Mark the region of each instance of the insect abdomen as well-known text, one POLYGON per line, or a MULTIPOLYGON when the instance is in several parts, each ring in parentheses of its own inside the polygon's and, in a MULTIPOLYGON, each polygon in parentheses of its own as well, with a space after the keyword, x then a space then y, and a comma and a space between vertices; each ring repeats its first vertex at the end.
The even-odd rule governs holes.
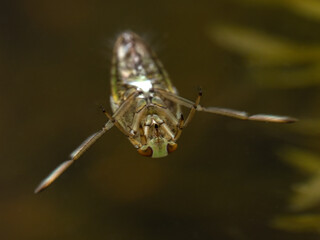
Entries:
POLYGON ((120 104, 123 100, 124 93, 132 86, 138 89, 141 89, 146 92, 152 88, 155 84, 169 91, 172 91, 171 83, 161 63, 146 43, 136 34, 132 32, 123 32, 118 38, 115 44, 113 55, 112 78, 111 82, 112 88, 112 96, 115 103, 120 104))

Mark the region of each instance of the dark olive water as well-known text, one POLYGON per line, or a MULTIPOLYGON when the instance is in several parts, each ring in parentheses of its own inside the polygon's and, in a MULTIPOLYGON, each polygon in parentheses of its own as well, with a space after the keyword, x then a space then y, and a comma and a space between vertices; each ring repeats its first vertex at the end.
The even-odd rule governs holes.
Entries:
POLYGON ((253 1, 248 0, 186 1, 70 1, 66 2, 25 0, 3 3, 0 12, 0 64, 1 76, 0 161, 0 239, 114 239, 214 239, 311 240, 320 238, 320 21, 320 3, 310 0, 276 0, 253 1), (67 157, 70 152, 88 136, 100 128, 106 120, 99 108, 101 103, 109 107, 109 73, 112 46, 117 34, 129 29, 142 35, 156 51, 181 95, 191 99, 196 97, 198 85, 204 90, 202 105, 227 107, 257 113, 270 113, 298 117, 300 122, 290 125, 248 122, 198 112, 193 121, 182 134, 177 151, 164 159, 142 158, 118 129, 111 130, 84 155, 49 189, 38 195, 33 195, 33 190, 42 178, 67 157))

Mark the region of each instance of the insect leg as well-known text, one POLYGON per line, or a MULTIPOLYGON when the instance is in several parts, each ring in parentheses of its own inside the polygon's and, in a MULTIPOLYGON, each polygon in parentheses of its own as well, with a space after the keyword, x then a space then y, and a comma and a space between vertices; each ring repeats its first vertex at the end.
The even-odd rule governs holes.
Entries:
POLYGON ((182 132, 182 130, 184 126, 184 118, 182 113, 181 116, 179 120, 179 122, 177 126, 178 129, 176 134, 174 138, 175 141, 178 140, 178 139, 180 136, 182 132))
POLYGON ((155 106, 160 114, 164 116, 178 128, 175 136, 173 136, 173 134, 169 128, 164 122, 160 123, 159 123, 162 127, 167 133, 171 138, 176 140, 180 137, 182 129, 183 129, 184 125, 184 119, 182 113, 179 120, 166 108, 155 105, 155 106))
POLYGON ((139 147, 141 146, 141 143, 140 143, 132 137, 135 135, 131 133, 122 126, 118 121, 118 120, 127 110, 133 103, 133 101, 135 98, 140 92, 133 92, 132 94, 128 96, 128 97, 116 111, 112 116, 109 114, 102 108, 103 113, 107 116, 110 121, 125 135, 126 135, 134 146, 139 147))
MULTIPOLYGON (((247 112, 230 109, 225 108, 211 107, 203 107, 199 104, 196 109, 198 111, 206 112, 225 116, 244 120, 261 121, 269 122, 284 123, 292 123, 297 121, 297 119, 292 117, 284 116, 271 115, 265 114, 261 114, 249 115, 247 112)), ((193 107, 195 103, 187 99, 186 99, 174 94, 161 89, 155 89, 155 91, 164 97, 176 103, 186 107, 189 108, 193 108, 193 107)))
POLYGON ((135 113, 132 123, 131 128, 133 131, 135 135, 139 129, 141 119, 145 113, 147 109, 146 107, 143 107, 140 111, 135 113))
POLYGON ((170 139, 174 139, 175 137, 174 133, 173 133, 167 124, 163 122, 163 123, 160 124, 160 126, 163 130, 170 138, 170 139))
POLYGON ((140 123, 139 130, 140 134, 141 144, 144 145, 148 142, 147 141, 143 128, 141 124, 140 123))
POLYGON ((134 92, 128 96, 126 100, 122 103, 114 113, 112 116, 115 120, 117 120, 127 111, 129 107, 133 104, 135 97, 136 97, 141 93, 138 91, 136 91, 134 92))
POLYGON ((229 117, 236 118, 244 120, 261 121, 267 122, 284 123, 292 123, 297 121, 297 119, 295 118, 290 117, 286 116, 279 116, 275 115, 261 114, 249 115, 247 112, 230 109, 224 108, 213 107, 209 107, 205 108, 206 107, 199 106, 196 110, 200 111, 217 114, 229 117))
MULTIPOLYGON (((176 136, 175 139, 176 139, 180 136, 182 128, 187 126, 193 117, 195 113, 198 109, 196 108, 200 107, 199 103, 202 95, 202 93, 201 89, 199 90, 197 100, 196 98, 196 102, 193 102, 189 100, 172 93, 168 92, 165 90, 158 88, 157 87, 154 91, 157 93, 158 93, 167 99, 172 101, 180 105, 184 106, 188 108, 191 108, 190 112, 185 122, 183 118, 182 119, 184 123, 185 124, 178 129, 179 136, 176 136)), ((177 127, 181 122, 181 119, 179 123, 177 123, 177 127)))
POLYGON ((184 121, 184 126, 182 127, 186 127, 192 119, 197 109, 197 108, 199 105, 202 94, 202 90, 200 88, 198 94, 196 101, 191 109, 189 114, 185 122, 184 121))
POLYGON ((107 112, 106 111, 103 107, 102 109, 103 113, 105 114, 110 121, 114 123, 114 124, 122 133, 128 137, 132 137, 132 134, 122 127, 120 123, 117 121, 107 112))
POLYGON ((102 129, 89 137, 77 148, 70 154, 70 159, 62 163, 44 179, 38 186, 35 190, 36 191, 33 192, 38 193, 46 188, 52 183, 76 160, 98 139, 106 132, 112 128, 114 124, 110 121, 108 121, 102 129))
POLYGON ((170 121, 175 125, 179 124, 178 123, 178 122, 177 118, 173 115, 171 111, 165 107, 154 106, 158 109, 157 110, 160 114, 161 115, 167 116, 165 117, 169 119, 169 121, 170 121))
POLYGON ((180 105, 184 106, 188 108, 192 108, 193 107, 195 103, 190 100, 187 99, 179 96, 179 95, 174 94, 160 88, 155 88, 154 91, 159 94, 165 98, 174 102, 180 105))

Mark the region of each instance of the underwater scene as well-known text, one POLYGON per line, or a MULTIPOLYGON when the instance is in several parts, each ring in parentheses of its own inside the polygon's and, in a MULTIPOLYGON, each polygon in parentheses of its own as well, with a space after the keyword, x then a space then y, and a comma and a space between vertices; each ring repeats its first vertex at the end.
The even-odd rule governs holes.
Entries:
POLYGON ((0 51, 1 86, 0 151, 0 239, 9 240, 65 239, 160 240, 164 239, 275 240, 320 240, 320 2, 316 0, 268 0, 138 1, 46 1, 22 0, 3 3, 1 8, 0 51), (129 52, 133 57, 129 63, 125 57, 129 52), (163 144, 159 147, 154 139, 155 135, 163 144), (125 92, 132 87, 138 91, 125 92))

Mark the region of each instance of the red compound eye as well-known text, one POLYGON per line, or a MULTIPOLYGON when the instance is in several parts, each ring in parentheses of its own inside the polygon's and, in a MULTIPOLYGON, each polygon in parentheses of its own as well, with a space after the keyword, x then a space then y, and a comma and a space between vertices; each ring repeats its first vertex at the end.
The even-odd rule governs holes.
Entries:
POLYGON ((167 146, 167 149, 168 153, 171 153, 176 150, 178 145, 175 143, 170 144, 170 142, 167 146))
POLYGON ((143 150, 140 148, 137 150, 139 154, 143 155, 141 156, 151 157, 153 153, 153 151, 151 147, 146 148, 148 149, 143 150))

